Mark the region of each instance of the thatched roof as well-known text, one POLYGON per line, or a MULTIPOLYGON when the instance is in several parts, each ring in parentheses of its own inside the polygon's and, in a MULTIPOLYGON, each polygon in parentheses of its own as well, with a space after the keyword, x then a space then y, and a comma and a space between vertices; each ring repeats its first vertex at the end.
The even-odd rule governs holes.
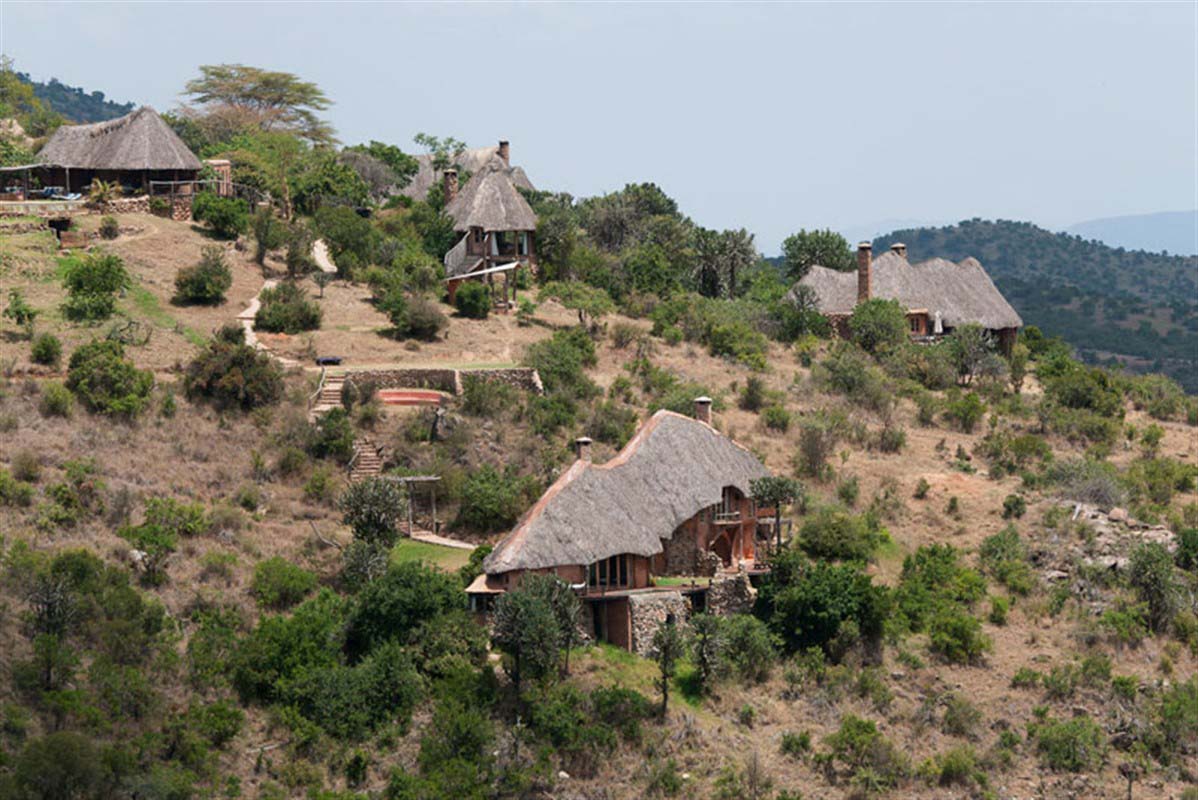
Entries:
POLYGON ((446 205, 444 212, 454 220, 456 231, 464 232, 473 227, 479 227, 486 231, 531 231, 536 229, 537 218, 531 207, 514 185, 508 170, 502 167, 487 167, 473 175, 452 202, 446 205))
POLYGON ((751 480, 768 475, 766 468, 747 450, 704 423, 663 409, 654 415, 615 458, 601 466, 581 459, 565 471, 484 561, 485 573, 499 574, 513 570, 589 564, 617 554, 653 555, 662 552, 663 544, 682 523, 700 511, 721 501, 723 487, 733 486, 748 495, 751 480))
MULTIPOLYGON (((519 188, 531 190, 535 188, 521 167, 511 167, 500 157, 497 146, 466 149, 452 161, 459 168, 470 173, 477 173, 488 167, 508 169, 513 184, 519 188)), ((400 193, 416 200, 425 200, 431 187, 442 179, 441 172, 433 168, 433 156, 427 154, 415 156, 419 166, 411 181, 400 193)))
POLYGON ((446 278, 458 277, 472 272, 484 261, 479 255, 467 255, 467 235, 463 235, 454 247, 448 251, 444 259, 446 278))
POLYGON ((119 118, 92 124, 64 126, 58 128, 38 154, 39 163, 53 166, 99 170, 175 170, 198 171, 202 166, 199 160, 151 107, 144 106, 119 118))
MULTIPOLYGON (((989 329, 1022 327, 1022 319, 997 289, 980 263, 971 257, 957 264, 940 257, 912 265, 903 255, 889 251, 872 261, 871 268, 872 297, 897 300, 904 308, 926 310, 930 318, 939 312, 945 326, 953 327, 972 322, 989 329)), ((815 265, 799 282, 815 291, 821 313, 832 315, 850 314, 857 303, 857 271, 842 272, 815 265)))

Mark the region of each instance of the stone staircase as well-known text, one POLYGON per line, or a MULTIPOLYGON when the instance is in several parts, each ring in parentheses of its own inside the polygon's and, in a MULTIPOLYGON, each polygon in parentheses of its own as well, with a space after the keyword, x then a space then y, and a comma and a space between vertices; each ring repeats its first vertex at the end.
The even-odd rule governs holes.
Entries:
POLYGON ((314 397, 310 413, 313 418, 341 405, 341 394, 345 379, 344 373, 326 373, 324 383, 314 397))
POLYGON ((383 457, 382 448, 371 439, 367 437, 360 437, 354 440, 354 456, 351 462, 349 478, 352 483, 370 477, 381 475, 383 464, 383 457))

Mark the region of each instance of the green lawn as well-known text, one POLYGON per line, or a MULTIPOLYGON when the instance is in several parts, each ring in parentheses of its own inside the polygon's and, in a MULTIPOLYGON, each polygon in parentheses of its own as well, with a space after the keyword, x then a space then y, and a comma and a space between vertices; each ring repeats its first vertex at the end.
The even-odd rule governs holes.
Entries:
POLYGON ((390 554, 392 562, 396 564, 411 561, 422 561, 437 567, 448 572, 455 572, 468 563, 472 551, 463 549, 446 547, 438 545, 401 538, 390 554))

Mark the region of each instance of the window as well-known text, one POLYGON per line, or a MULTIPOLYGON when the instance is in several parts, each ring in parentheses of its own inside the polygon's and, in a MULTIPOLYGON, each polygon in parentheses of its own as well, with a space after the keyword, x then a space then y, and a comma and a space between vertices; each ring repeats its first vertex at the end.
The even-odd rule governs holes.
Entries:
POLYGON ((735 514, 739 511, 738 497, 739 493, 734 487, 724 487, 722 493, 721 502, 717 513, 721 516, 725 516, 735 514))
POLYGON ((594 587, 620 587, 629 585, 628 562, 626 555, 616 555, 591 564, 588 569, 588 585, 594 587))

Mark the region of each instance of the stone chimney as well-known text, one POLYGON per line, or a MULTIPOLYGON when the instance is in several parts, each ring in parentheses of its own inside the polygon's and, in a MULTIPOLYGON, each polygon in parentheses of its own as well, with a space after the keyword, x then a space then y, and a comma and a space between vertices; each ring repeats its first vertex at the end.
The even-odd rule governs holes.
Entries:
POLYGON ((694 399, 694 415, 697 420, 708 425, 712 425, 712 399, 706 396, 702 396, 694 399))
POLYGON ((510 166, 510 142, 507 140, 500 140, 498 143, 498 154, 504 162, 506 164, 510 166))
POLYGON ((905 244, 900 242, 891 243, 890 250, 897 255, 906 258, 907 248, 905 244))
POLYGON ((867 302, 871 297, 872 287, 871 265, 872 259, 872 247, 871 242, 859 242, 857 250, 857 303, 867 302))
POLYGON ((446 206, 456 198, 459 189, 458 176, 456 169, 446 169, 443 173, 443 186, 444 202, 446 206))
POLYGON ((593 439, 584 436, 575 439, 575 450, 578 460, 589 462, 592 460, 591 451, 593 439))

